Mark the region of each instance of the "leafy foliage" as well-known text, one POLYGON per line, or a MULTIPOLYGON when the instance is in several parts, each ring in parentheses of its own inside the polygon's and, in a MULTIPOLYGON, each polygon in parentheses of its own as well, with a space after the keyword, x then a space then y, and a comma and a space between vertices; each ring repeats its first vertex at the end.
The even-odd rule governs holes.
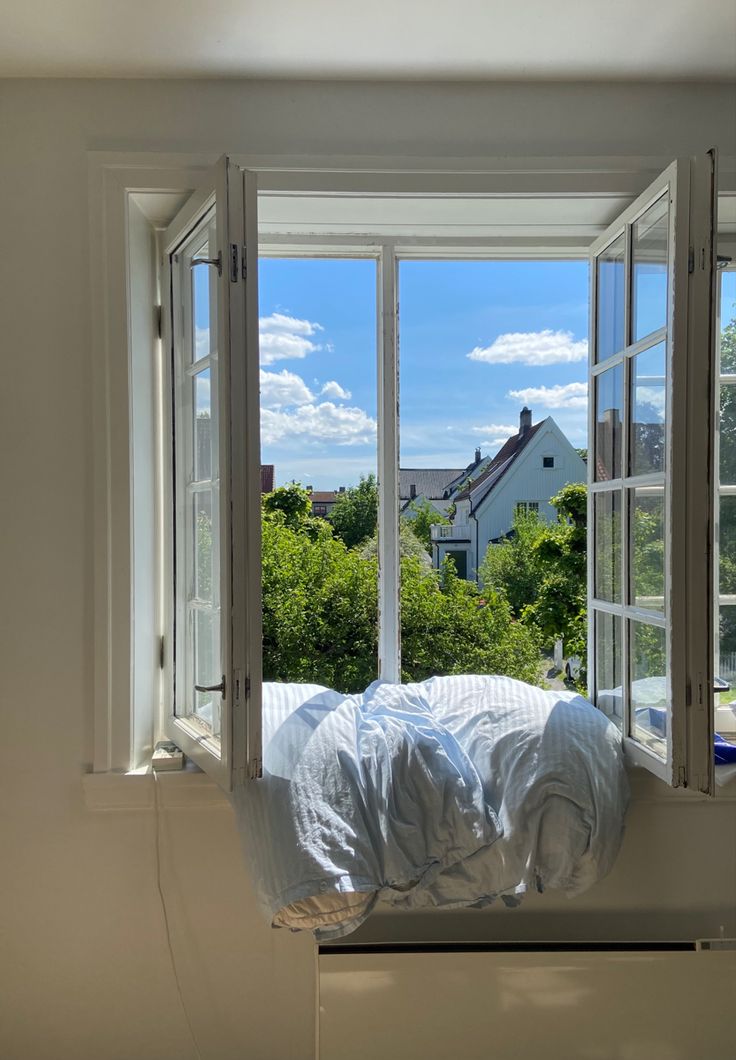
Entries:
MULTIPOLYGON (((549 647, 558 637, 564 641, 566 654, 585 658, 587 625, 586 604, 586 548, 587 494, 585 484, 568 484, 550 500, 558 513, 557 523, 550 524, 540 521, 536 513, 517 512, 511 537, 501 544, 489 546, 479 572, 481 583, 487 591, 495 591, 507 600, 513 614, 527 626, 534 629, 542 642, 549 647)), ((578 680, 582 687, 585 680, 584 671, 578 680)))
MULTIPOLYGON (((297 511, 263 500, 263 649, 264 675, 267 680, 317 682, 347 693, 361 691, 377 676, 377 563, 374 547, 349 548, 325 520, 313 520, 296 506, 297 511)), ((428 556, 409 526, 402 531, 401 587, 402 598, 402 680, 420 680, 434 674, 471 672, 500 673, 536 682, 539 665, 539 642, 535 631, 514 620, 508 602, 495 592, 481 597, 477 586, 457 578, 450 563, 439 572, 428 569, 428 556)))
POLYGON ((366 477, 361 476, 358 487, 349 487, 339 497, 330 514, 329 519, 336 534, 349 549, 361 544, 375 533, 378 514, 378 494, 376 476, 371 474, 366 477))
MULTIPOLYGON (((415 558, 425 570, 431 569, 431 560, 422 541, 415 535, 411 521, 402 519, 399 525, 399 540, 400 558, 415 558)), ((362 546, 361 555, 365 558, 377 558, 378 538, 377 532, 362 546)))
POLYGON ((449 520, 438 512, 427 500, 423 498, 422 502, 412 501, 409 507, 415 515, 402 517, 402 524, 406 523, 410 526, 414 534, 419 540, 430 556, 432 551, 431 536, 431 525, 449 525, 449 520))

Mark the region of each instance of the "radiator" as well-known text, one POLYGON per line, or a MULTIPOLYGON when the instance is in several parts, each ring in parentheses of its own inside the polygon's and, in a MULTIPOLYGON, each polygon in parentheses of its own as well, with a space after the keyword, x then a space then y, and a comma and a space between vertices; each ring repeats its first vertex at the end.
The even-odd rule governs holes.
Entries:
POLYGON ((319 1023, 319 1060, 565 1060, 728 1060, 736 1055, 736 949, 720 940, 713 943, 678 942, 597 944, 389 946, 322 947, 319 959, 320 1018, 319 1023))

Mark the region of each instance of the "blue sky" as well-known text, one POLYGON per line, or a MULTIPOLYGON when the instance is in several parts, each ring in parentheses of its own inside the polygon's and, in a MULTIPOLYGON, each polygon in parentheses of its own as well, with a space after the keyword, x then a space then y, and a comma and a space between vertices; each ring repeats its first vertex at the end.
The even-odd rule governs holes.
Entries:
MULTIPOLYGON (((531 406, 536 421, 552 414, 575 446, 586 445, 586 390, 588 307, 588 262, 414 262, 400 263, 399 282, 400 322, 401 464, 408 467, 460 467, 470 462, 476 447, 493 454, 516 427, 522 404, 531 406)), ((262 461, 275 464, 277 485, 294 479, 322 490, 352 484, 376 467, 375 263, 352 259, 261 259, 259 273, 262 410, 262 461)))

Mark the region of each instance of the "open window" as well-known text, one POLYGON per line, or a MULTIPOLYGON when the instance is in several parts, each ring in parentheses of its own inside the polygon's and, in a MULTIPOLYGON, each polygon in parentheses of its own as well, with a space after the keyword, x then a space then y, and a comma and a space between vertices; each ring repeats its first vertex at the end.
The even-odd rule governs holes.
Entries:
POLYGON ((712 576, 714 304, 715 252, 714 243, 715 155, 675 162, 624 212, 591 249, 590 429, 588 550, 589 560, 589 681, 592 700, 621 724, 625 747, 634 763, 645 767, 672 785, 713 792, 713 595, 712 576))
POLYGON ((163 305, 164 365, 164 505, 164 728, 166 735, 229 790, 236 772, 257 775, 260 768, 260 607, 259 595, 260 481, 258 428, 257 285, 254 177, 222 157, 170 225, 163 242, 164 292, 163 305))

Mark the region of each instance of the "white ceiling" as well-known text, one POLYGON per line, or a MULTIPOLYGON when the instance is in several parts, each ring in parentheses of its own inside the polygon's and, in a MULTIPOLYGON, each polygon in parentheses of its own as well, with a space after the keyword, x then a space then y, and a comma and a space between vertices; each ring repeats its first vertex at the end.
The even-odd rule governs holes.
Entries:
POLYGON ((736 77, 736 0, 126 0, 0 0, 0 76, 348 78, 352 79, 651 80, 721 80, 736 77))

